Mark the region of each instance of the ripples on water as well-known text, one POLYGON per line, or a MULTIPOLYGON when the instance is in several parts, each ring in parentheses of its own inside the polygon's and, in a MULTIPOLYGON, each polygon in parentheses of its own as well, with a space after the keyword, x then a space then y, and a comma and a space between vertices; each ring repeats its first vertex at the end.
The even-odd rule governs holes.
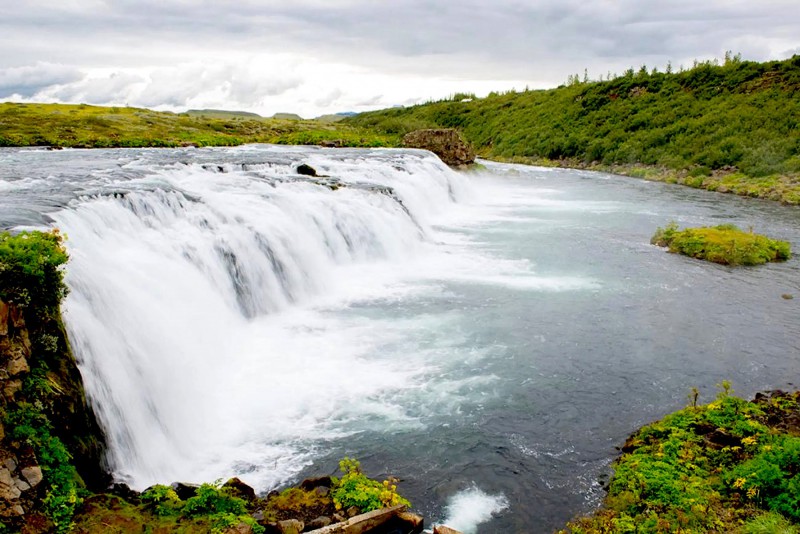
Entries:
POLYGON ((736 270, 667 254, 647 243, 655 228, 675 219, 681 226, 732 223, 788 241, 800 251, 800 209, 772 203, 594 173, 488 164, 485 173, 456 174, 422 152, 249 146, 232 149, 44 151, 0 150, 0 226, 9 227, 59 226, 69 237, 67 323, 91 397, 112 440, 111 460, 119 477, 140 488, 154 482, 211 480, 236 474, 262 490, 309 475, 333 471, 342 455, 356 455, 371 475, 395 474, 404 480, 400 488, 430 519, 477 532, 543 532, 598 504, 615 450, 635 428, 684 405, 693 386, 710 401, 716 384, 728 378, 743 397, 765 388, 791 388, 800 367, 800 299, 782 300, 781 293, 800 295, 800 261, 736 270), (292 170, 302 161, 348 186, 334 190, 296 175, 292 170))

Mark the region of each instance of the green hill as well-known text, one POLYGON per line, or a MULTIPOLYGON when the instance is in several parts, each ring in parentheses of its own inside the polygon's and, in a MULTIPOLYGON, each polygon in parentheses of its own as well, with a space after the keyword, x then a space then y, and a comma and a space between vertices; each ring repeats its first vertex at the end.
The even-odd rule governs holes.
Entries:
POLYGON ((485 98, 462 102, 460 97, 406 108, 396 108, 362 114, 344 121, 396 137, 417 128, 448 127, 458 128, 481 156, 492 159, 605 170, 722 191, 800 203, 800 55, 787 60, 759 63, 728 57, 722 65, 709 62, 699 63, 689 70, 673 73, 631 69, 622 75, 605 81, 582 81, 575 75, 568 84, 555 89, 491 94, 485 98))
POLYGON ((191 116, 201 116, 217 118, 238 118, 242 117, 247 118, 261 118, 261 116, 255 113, 242 111, 213 109, 190 109, 184 113, 191 116))
POLYGON ((244 116, 239 113, 198 110, 198 113, 179 114, 126 107, 105 107, 84 105, 0 103, 0 146, 41 146, 97 148, 110 147, 166 147, 187 145, 206 146, 231 146, 247 143, 306 144, 334 143, 338 146, 383 146, 395 142, 392 136, 376 135, 357 126, 340 124, 326 124, 314 121, 268 119, 257 116, 244 116))

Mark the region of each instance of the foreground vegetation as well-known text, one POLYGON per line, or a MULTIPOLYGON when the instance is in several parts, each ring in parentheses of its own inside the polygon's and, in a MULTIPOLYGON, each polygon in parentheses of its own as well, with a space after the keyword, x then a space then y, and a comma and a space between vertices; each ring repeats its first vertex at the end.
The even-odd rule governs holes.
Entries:
POLYGON ((138 532, 173 532, 192 534, 227 532, 240 527, 256 534, 266 532, 266 526, 277 522, 295 519, 307 525, 321 516, 346 518, 356 514, 410 503, 398 494, 394 482, 390 480, 382 482, 368 478, 361 470, 359 462, 347 457, 340 462, 342 478, 330 477, 307 481, 312 483, 272 493, 263 499, 256 497, 253 491, 235 478, 225 484, 204 484, 196 488, 184 486, 181 490, 190 493, 182 498, 174 486, 156 485, 139 494, 132 493, 123 497, 115 495, 97 495, 87 498, 86 504, 77 515, 74 530, 82 534, 96 534, 138 532))
POLYGON ((617 462, 604 507, 592 516, 574 521, 562 533, 582 534, 599 533, 694 533, 717 532, 749 534, 766 533, 796 533, 800 524, 800 393, 788 394, 776 392, 749 402, 731 395, 730 383, 725 382, 716 400, 706 405, 697 405, 697 391, 693 392, 691 406, 641 429, 628 440, 623 448, 623 455, 617 462))
POLYGON ((327 122, 271 119, 212 110, 178 114, 126 107, 104 107, 83 105, 0 103, 0 146, 43 146, 84 148, 210 146, 232 146, 248 143, 301 144, 330 144, 336 146, 384 146, 395 143, 392 137, 373 133, 360 127, 327 122))
POLYGON ((658 228, 650 243, 663 247, 668 247, 669 252, 678 253, 695 258, 726 265, 760 265, 768 262, 788 260, 791 256, 790 243, 776 240, 751 232, 745 232, 731 224, 727 224, 710 227, 678 229, 677 224, 673 222, 664 228, 658 228))
POLYGON ((401 135, 420 128, 451 127, 459 129, 482 157, 504 161, 596 169, 724 192, 772 199, 799 205, 800 199, 800 55, 784 61, 756 63, 729 55, 722 65, 703 61, 686 70, 660 72, 643 67, 599 82, 572 76, 569 83, 556 89, 495 94, 479 99, 456 95, 451 99, 407 108, 396 108, 362 114, 344 121, 389 135, 401 135))

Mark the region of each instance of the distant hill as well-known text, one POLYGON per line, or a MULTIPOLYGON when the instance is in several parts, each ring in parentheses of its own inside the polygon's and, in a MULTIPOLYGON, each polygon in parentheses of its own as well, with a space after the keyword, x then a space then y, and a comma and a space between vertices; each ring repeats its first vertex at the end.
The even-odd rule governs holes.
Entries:
POLYGON ((155 111, 141 108, 54 104, 0 103, 0 147, 39 146, 91 148, 124 147, 228 146, 252 143, 326 145, 333 143, 337 146, 384 146, 397 143, 396 136, 376 135, 362 128, 340 123, 331 124, 299 120, 290 121, 269 119, 253 114, 215 110, 200 110, 179 114, 155 111))
POLYGON ((800 203, 800 55, 787 60, 759 63, 728 56, 721 66, 712 62, 697 63, 692 69, 666 73, 640 68, 605 81, 581 81, 578 76, 571 77, 568 84, 555 89, 491 94, 468 102, 452 99, 415 106, 363 113, 344 122, 396 136, 418 128, 449 127, 458 128, 481 156, 492 159, 599 169, 676 182, 692 186, 800 203))
POLYGON ((230 118, 235 117, 258 118, 262 118, 261 116, 255 113, 242 111, 233 111, 213 109, 193 109, 185 112, 185 114, 195 116, 203 116, 217 118, 230 118))
POLYGON ((300 116, 296 114, 290 113, 276 113, 270 118, 274 119, 285 120, 297 120, 299 121, 304 119, 300 116))
POLYGON ((333 114, 328 114, 317 117, 314 120, 327 123, 335 123, 350 117, 356 116, 358 114, 355 112, 341 112, 333 114))

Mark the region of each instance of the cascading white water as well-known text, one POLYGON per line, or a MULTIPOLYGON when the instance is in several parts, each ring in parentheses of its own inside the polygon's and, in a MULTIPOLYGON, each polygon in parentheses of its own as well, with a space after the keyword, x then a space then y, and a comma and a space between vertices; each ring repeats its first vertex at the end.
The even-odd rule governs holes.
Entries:
POLYGON ((413 270, 414 260, 436 251, 431 224, 458 198, 469 194, 468 179, 448 169, 430 154, 406 152, 383 158, 330 158, 314 153, 308 161, 322 173, 339 179, 345 186, 332 188, 293 176, 290 164, 202 166, 177 164, 154 168, 125 186, 125 192, 82 197, 53 217, 67 235, 71 261, 67 281, 72 290, 64 308, 70 335, 84 374, 88 395, 109 436, 109 462, 118 477, 140 489, 152 483, 174 480, 207 480, 248 472, 248 481, 264 490, 286 479, 303 466, 316 441, 344 433, 342 421, 377 415, 403 419, 402 410, 381 397, 388 391, 414 386, 414 376, 425 368, 368 357, 382 343, 391 343, 393 326, 387 323, 376 340, 374 323, 367 327, 355 319, 348 324, 319 312, 320 307, 344 305, 348 299, 364 298, 377 291, 385 298, 388 280, 403 275, 397 264, 413 270))

